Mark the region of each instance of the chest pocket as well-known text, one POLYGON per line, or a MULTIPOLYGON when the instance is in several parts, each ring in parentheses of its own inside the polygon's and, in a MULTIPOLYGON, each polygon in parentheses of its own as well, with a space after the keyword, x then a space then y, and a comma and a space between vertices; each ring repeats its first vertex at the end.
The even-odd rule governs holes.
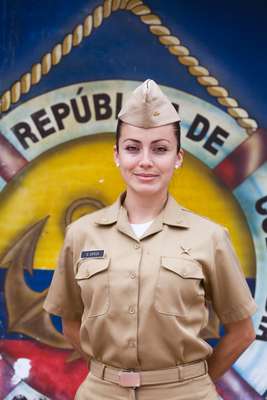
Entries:
POLYGON ((77 282, 81 289, 81 294, 84 305, 85 312, 86 316, 90 317, 94 317, 99 316, 104 314, 108 311, 110 304, 109 275, 108 271, 110 262, 110 258, 99 259, 90 259, 82 260, 78 265, 78 271, 75 276, 77 282))
POLYGON ((180 256, 176 258, 172 257, 161 257, 161 264, 158 278, 155 290, 155 307, 158 312, 176 316, 186 316, 193 306, 204 304, 204 290, 202 282, 204 276, 200 265, 192 258, 180 256))

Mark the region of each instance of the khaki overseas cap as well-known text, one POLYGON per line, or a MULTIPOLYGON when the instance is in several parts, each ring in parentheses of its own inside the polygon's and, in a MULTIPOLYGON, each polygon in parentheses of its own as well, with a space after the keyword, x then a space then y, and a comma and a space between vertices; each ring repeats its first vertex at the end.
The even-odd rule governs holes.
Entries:
POLYGON ((117 117, 124 122, 137 127, 146 128, 151 128, 160 126, 175 122, 180 121, 179 115, 170 101, 163 93, 157 83, 152 80, 148 79, 135 89, 126 102, 117 117))

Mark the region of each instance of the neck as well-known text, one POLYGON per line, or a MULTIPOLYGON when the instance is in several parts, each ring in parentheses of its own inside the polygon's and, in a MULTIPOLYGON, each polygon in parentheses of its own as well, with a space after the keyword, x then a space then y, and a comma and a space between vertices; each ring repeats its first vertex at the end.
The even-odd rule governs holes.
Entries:
POLYGON ((137 193, 127 189, 127 193, 125 198, 124 205, 127 211, 130 224, 131 223, 144 223, 150 221, 155 218, 156 218, 163 208, 167 199, 167 192, 157 193, 149 196, 145 196, 142 194, 137 193))

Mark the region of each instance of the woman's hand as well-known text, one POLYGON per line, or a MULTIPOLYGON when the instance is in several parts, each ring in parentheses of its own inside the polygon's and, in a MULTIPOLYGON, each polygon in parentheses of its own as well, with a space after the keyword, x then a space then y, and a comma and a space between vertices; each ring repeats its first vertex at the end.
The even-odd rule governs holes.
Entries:
POLYGON ((212 355, 207 359, 209 370, 209 374, 211 378, 214 382, 223 375, 254 340, 255 338, 255 331, 250 317, 236 322, 230 323, 224 325, 225 331, 225 336, 221 338, 218 345, 214 349, 212 355))
POLYGON ((80 331, 81 321, 79 320, 73 320, 63 319, 62 317, 62 322, 63 334, 66 339, 74 348, 76 350, 82 355, 82 357, 88 360, 88 356, 82 351, 80 341, 80 331))

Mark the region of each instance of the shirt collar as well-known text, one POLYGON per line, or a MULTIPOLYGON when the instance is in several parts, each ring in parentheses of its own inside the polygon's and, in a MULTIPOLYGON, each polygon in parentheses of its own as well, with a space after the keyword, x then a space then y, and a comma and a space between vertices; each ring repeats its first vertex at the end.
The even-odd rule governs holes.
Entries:
MULTIPOLYGON (((174 226, 184 228, 189 228, 188 222, 186 216, 185 209, 180 206, 172 196, 168 193, 168 198, 166 204, 164 208, 156 219, 159 217, 163 224, 166 224, 170 226, 174 226)), ((120 218, 123 213, 124 217, 127 215, 125 208, 122 205, 126 195, 126 192, 123 192, 116 200, 113 204, 100 211, 99 215, 95 222, 100 225, 108 225, 116 223, 120 218)))
POLYGON ((163 223, 164 223, 170 226, 174 226, 184 228, 189 228, 188 220, 187 219, 186 214, 186 210, 178 204, 174 198, 169 193, 168 195, 168 199, 165 207, 163 211, 163 223))
POLYGON ((120 209, 123 207, 122 204, 125 198, 127 192, 123 192, 116 200, 114 203, 109 206, 104 208, 104 209, 99 211, 97 218, 94 222, 100 225, 109 225, 114 223, 117 222, 119 214, 120 209))

